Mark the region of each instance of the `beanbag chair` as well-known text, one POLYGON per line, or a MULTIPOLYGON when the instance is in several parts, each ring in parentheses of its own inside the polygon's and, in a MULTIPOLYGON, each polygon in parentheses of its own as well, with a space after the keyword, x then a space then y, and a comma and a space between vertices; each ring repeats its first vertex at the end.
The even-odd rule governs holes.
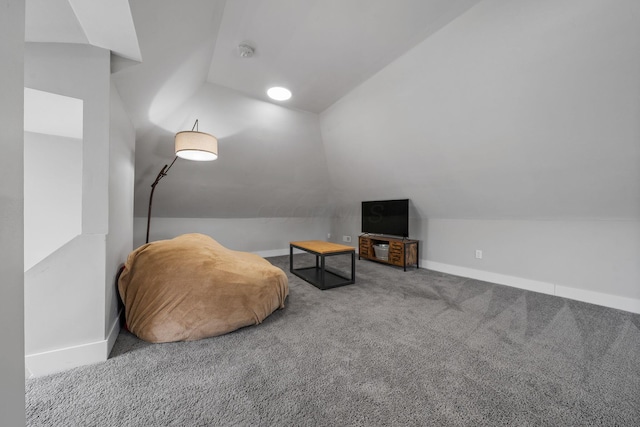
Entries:
POLYGON ((134 334, 143 340, 156 343, 195 340, 224 334, 246 326, 259 324, 275 310, 284 307, 284 302, 288 294, 288 280, 285 273, 258 255, 227 249, 208 236, 200 234, 186 234, 170 240, 157 241, 143 245, 130 253, 118 280, 118 289, 125 308, 127 327, 134 334))

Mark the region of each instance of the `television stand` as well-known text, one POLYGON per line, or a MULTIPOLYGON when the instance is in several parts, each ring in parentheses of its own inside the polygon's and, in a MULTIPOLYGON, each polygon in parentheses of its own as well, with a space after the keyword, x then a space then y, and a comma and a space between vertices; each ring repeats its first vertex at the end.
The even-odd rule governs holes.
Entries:
POLYGON ((419 269, 419 241, 405 238, 400 238, 378 235, 362 234, 359 238, 359 259, 363 258, 368 260, 401 267, 406 271, 407 266, 415 265, 419 269), (388 244, 388 259, 383 259, 377 258, 374 249, 374 245, 388 244))

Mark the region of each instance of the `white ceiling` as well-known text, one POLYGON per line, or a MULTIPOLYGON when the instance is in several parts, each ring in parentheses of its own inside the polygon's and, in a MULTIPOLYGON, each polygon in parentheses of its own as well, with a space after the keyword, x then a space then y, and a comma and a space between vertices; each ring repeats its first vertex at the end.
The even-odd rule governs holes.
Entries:
POLYGON ((627 217, 638 213, 638 171, 637 102, 638 0, 577 0, 562 2, 513 2, 506 0, 125 0, 101 21, 102 8, 85 7, 95 0, 27 0, 27 41, 89 43, 116 51, 120 34, 137 45, 143 61, 112 72, 113 81, 136 131, 136 216, 144 216, 150 185, 162 165, 173 158, 173 135, 199 119, 199 128, 220 138, 220 159, 207 165, 177 164, 154 199, 154 215, 169 217, 292 217, 316 214, 324 206, 372 197, 411 198, 424 216, 455 217, 627 217), (294 98, 282 103, 266 100, 264 92, 272 84, 290 87, 294 98), (371 165, 380 160, 405 165, 392 175, 370 177, 371 165), (257 49, 251 60, 238 57, 238 43, 249 42, 257 49))
MULTIPOLYGON (((113 74, 118 90, 139 136, 158 127, 174 133, 184 128, 166 129, 166 123, 169 115, 174 112, 206 82, 206 77, 216 40, 216 36, 225 5, 225 0, 135 0, 130 3, 131 11, 143 58, 142 63, 124 69, 113 74)), ((206 120, 201 120, 201 126, 206 124, 206 120)))
POLYGON ((87 0, 28 0, 26 41, 88 43, 111 49, 121 57, 137 59, 123 50, 120 36, 134 43, 142 58, 141 63, 125 64, 116 55, 112 64, 113 79, 136 131, 136 216, 144 213, 149 185, 161 165, 172 157, 173 135, 178 131, 190 128, 197 117, 201 129, 220 138, 220 157, 214 165, 177 167, 156 197, 154 215, 205 217, 228 216, 304 216, 316 214, 327 202, 326 168, 317 115, 394 60, 476 4, 481 0, 163 0, 120 0, 110 13, 102 0, 95 6, 87 0), (281 103, 266 99, 265 90, 273 84, 287 86, 294 92, 291 100, 281 103), (253 59, 240 58, 237 49, 239 42, 250 42, 257 50, 253 59), (182 194, 184 199, 176 204, 169 194, 182 194), (287 107, 281 111, 268 108, 270 103, 287 107), (309 112, 292 120, 294 110, 309 112), (246 182, 239 193, 234 186, 246 182), (202 186, 186 185, 191 182, 202 182, 202 186), (173 184, 182 190, 171 192, 173 184), (297 164, 292 171, 288 164, 297 164))
POLYGON ((476 4, 479 0, 184 0, 26 0, 26 42, 86 43, 109 49, 117 55, 112 68, 117 74, 116 81, 135 127, 146 132, 178 107, 206 81, 238 91, 253 98, 278 103, 267 98, 265 91, 275 84, 292 89, 293 99, 282 102, 281 106, 318 113, 324 110, 382 68, 476 4), (254 57, 248 59, 239 57, 238 44, 248 42, 257 49, 254 57), (120 74, 123 58, 142 62, 120 74))
POLYGON ((127 0, 27 0, 25 6, 25 41, 30 42, 44 42, 89 44, 111 50, 115 54, 128 59, 138 61, 142 59, 134 25, 127 0))
POLYGON ((28 42, 42 42, 75 43, 87 44, 88 40, 70 4, 67 0, 27 0, 25 4, 25 40, 28 42))
POLYGON ((293 92, 293 97, 282 105, 311 112, 321 112, 395 59, 475 4, 480 0, 233 0, 226 3, 208 75, 209 82, 237 90, 258 99, 269 100, 265 92, 270 86, 285 86, 293 92), (253 58, 241 58, 237 46, 244 41, 256 48, 253 58))

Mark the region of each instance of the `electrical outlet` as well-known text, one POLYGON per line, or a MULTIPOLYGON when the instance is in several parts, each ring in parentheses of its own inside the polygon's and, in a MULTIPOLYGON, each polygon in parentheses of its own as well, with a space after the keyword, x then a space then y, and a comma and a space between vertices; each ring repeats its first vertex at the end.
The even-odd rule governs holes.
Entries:
POLYGON ((343 242, 351 242, 351 236, 345 235, 343 237, 343 242))
POLYGON ((482 250, 475 250, 475 258, 478 259, 482 259, 483 257, 483 255, 482 250))
POLYGON ((331 239, 331 233, 327 233, 327 239, 331 239))

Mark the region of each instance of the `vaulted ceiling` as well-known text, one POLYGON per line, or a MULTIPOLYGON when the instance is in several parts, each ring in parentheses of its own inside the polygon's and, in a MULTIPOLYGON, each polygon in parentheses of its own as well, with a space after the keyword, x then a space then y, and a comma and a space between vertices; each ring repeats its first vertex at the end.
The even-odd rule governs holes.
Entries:
POLYGON ((479 0, 402 0, 398 1, 378 0, 271 0, 267 1, 233 0, 226 4, 207 78, 209 82, 236 90, 255 98, 269 101, 265 90, 272 86, 286 86, 295 94, 285 106, 312 112, 320 113, 365 80, 466 10, 479 0), (251 59, 242 58, 238 53, 239 43, 247 43, 257 49, 251 59))
POLYGON ((28 42, 67 43, 89 44, 111 50, 115 54, 127 59, 137 61, 141 61, 141 55, 132 18, 127 0, 97 0, 89 2, 81 0, 26 0, 25 40, 28 42))
POLYGON ((190 129, 195 119, 199 119, 199 129, 213 134, 220 139, 220 158, 210 165, 178 165, 171 170, 172 178, 163 182, 154 202, 154 214, 160 216, 206 217, 253 216, 304 216, 325 214, 330 186, 317 113, 321 112, 361 83, 473 5, 479 0, 404 0, 397 2, 382 0, 360 0, 340 1, 300 0, 224 1, 192 0, 187 2, 137 0, 130 3, 143 58, 141 63, 115 72, 114 79, 138 132, 136 163, 136 215, 144 216, 150 184, 161 167, 172 158, 172 135, 179 130, 190 129), (279 103, 266 98, 266 90, 272 85, 287 86, 294 94, 289 101, 279 103), (250 58, 241 57, 237 47, 242 43, 251 44, 256 54, 250 58))
POLYGON ((27 0, 27 41, 93 44, 111 50, 113 79, 136 130, 136 216, 144 216, 150 184, 161 167, 173 159, 173 135, 199 121, 199 129, 219 137, 220 157, 214 163, 177 162, 156 193, 153 215, 171 217, 252 217, 326 215, 327 206, 345 206, 370 197, 410 197, 424 217, 640 217, 640 131, 637 125, 640 62, 639 5, 635 0, 569 0, 543 3, 500 0, 119 0, 84 1, 80 0, 27 0), (274 84, 292 89, 293 97, 287 102, 269 101, 264 92, 274 84), (253 58, 242 58, 237 49, 242 42, 256 48, 253 58))

